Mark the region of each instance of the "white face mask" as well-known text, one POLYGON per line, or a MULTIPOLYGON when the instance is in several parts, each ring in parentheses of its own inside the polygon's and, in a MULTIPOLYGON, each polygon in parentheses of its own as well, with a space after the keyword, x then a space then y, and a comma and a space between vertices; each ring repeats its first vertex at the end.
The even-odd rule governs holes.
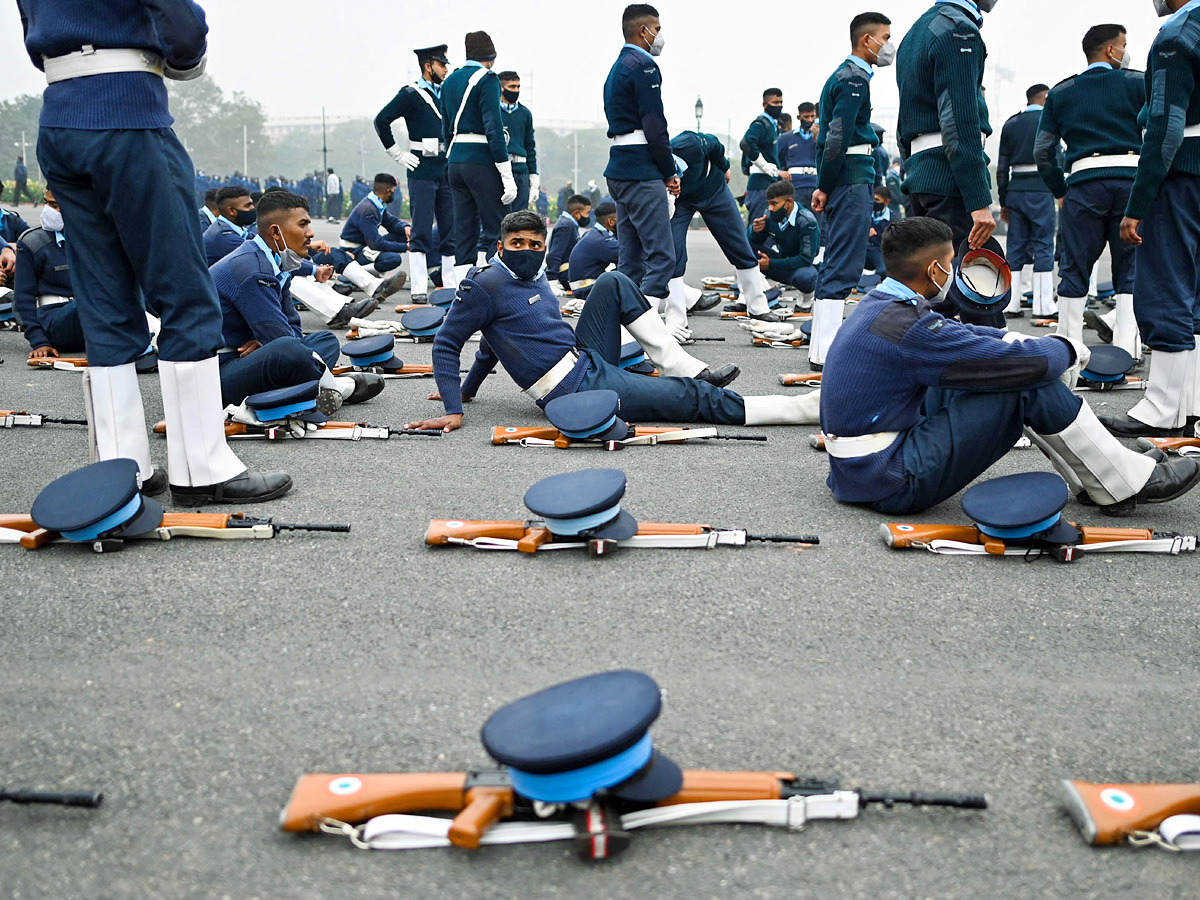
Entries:
POLYGON ((927 270, 927 275, 934 284, 937 284, 931 272, 932 267, 935 267, 946 276, 945 282, 941 285, 937 294, 934 298, 931 298, 931 303, 939 303, 945 301, 948 296, 952 280, 952 273, 948 272, 935 260, 932 264, 931 268, 927 270))
POLYGON ((1156 13, 1159 17, 1165 17, 1173 14, 1173 11, 1168 0, 1153 0, 1156 13))
POLYGON ((62 215, 60 211, 46 205, 41 212, 40 221, 42 227, 48 231, 55 232, 61 232, 64 224, 62 215))
POLYGON ((305 263, 305 258, 287 246, 280 230, 277 240, 273 234, 271 240, 273 245, 272 249, 279 255, 279 266, 282 272, 289 273, 297 271, 305 263), (282 250, 274 249, 279 246, 283 246, 282 250))
POLYGON ((882 68, 890 66, 894 63, 897 53, 897 49, 892 41, 880 44, 881 43, 869 35, 868 40, 877 45, 879 49, 875 51, 876 57, 875 65, 882 68))
MULTIPOLYGON (((660 28, 659 32, 653 36, 648 52, 653 56, 657 57, 661 55, 665 45, 665 41, 660 28)), ((648 32, 647 28, 642 29, 648 32)))
POLYGON ((1115 63, 1115 68, 1126 70, 1130 68, 1131 64, 1132 55, 1127 44, 1124 50, 1121 58, 1118 62, 1110 51, 1109 53, 1110 59, 1113 59, 1115 63))

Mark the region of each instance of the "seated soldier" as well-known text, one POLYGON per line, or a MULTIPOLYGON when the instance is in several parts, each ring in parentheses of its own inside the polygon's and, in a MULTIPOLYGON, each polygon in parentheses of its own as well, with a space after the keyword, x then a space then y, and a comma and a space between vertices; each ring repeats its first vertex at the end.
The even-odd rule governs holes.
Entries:
POLYGON ((570 253, 569 262, 569 283, 573 298, 585 300, 592 284, 606 271, 615 267, 618 261, 619 247, 616 229, 616 205, 611 202, 603 202, 595 210, 597 223, 584 233, 570 253))
POLYGON ((447 415, 405 427, 436 428, 449 432, 462 426, 463 403, 472 399, 497 361, 539 406, 573 392, 610 389, 620 396, 622 418, 627 421, 707 422, 738 425, 809 424, 814 421, 819 392, 798 396, 744 397, 724 387, 741 373, 735 365, 715 370, 683 351, 637 287, 626 275, 614 271, 601 275, 592 289, 575 331, 562 319, 556 298, 545 277, 546 224, 533 210, 510 213, 503 221, 500 248, 489 266, 473 270, 457 289, 456 296, 433 344, 433 363, 438 392, 430 399, 442 399, 447 415), (621 325, 638 341, 663 377, 651 377, 621 369, 621 325), (459 380, 459 362, 462 348, 476 330, 485 338, 464 384, 459 380))
POLYGON ((0 239, 11 245, 15 243, 20 236, 31 227, 17 212, 4 208, 0 208, 0 239))
POLYGON ((810 299, 816 287, 817 271, 814 262, 820 247, 820 230, 814 214, 796 203, 794 186, 788 181, 778 181, 766 188, 768 215, 753 220, 747 232, 751 246, 757 254, 759 269, 767 277, 779 283, 794 286, 810 299))
POLYGON ((402 256, 409 248, 410 227, 386 210, 397 190, 397 178, 387 173, 380 173, 375 176, 372 192, 353 208, 341 232, 341 249, 346 250, 359 263, 365 266, 373 264, 376 271, 382 274, 399 268, 403 261, 402 256))
POLYGON ((217 196, 218 217, 205 231, 204 240, 207 262, 210 267, 238 248, 255 233, 252 228, 256 220, 256 213, 249 189, 237 185, 219 189, 217 196))
POLYGON ((82 353, 86 347, 70 277, 62 215, 51 190, 47 187, 44 192, 45 205, 41 214, 41 226, 27 230, 16 242, 17 252, 13 306, 31 348, 29 358, 57 357, 61 353, 82 353))
POLYGON ((217 203, 217 197, 220 190, 216 188, 207 189, 204 195, 204 204, 198 210, 198 215, 202 233, 204 233, 216 220, 220 213, 217 203))
POLYGON ((8 243, 5 239, 0 238, 0 287, 8 288, 14 279, 15 267, 15 248, 8 243))
POLYGON ((880 513, 908 515, 930 508, 961 490, 1009 451, 1024 431, 1046 454, 1065 480, 1111 516, 1130 515, 1142 503, 1166 502, 1183 494, 1200 482, 1200 464, 1182 457, 1165 461, 1127 449, 1112 437, 1068 384, 1088 360, 1084 345, 1059 335, 1038 338, 949 320, 931 310, 930 303, 945 299, 953 279, 955 251, 949 226, 922 216, 893 224, 883 237, 882 252, 890 277, 865 297, 843 325, 826 360, 822 382, 821 422, 830 459, 829 485, 838 500, 866 505, 880 513))
POLYGON ((289 289, 292 275, 307 257, 313 236, 307 200, 284 190, 264 193, 259 206, 259 233, 210 269, 221 301, 225 347, 219 354, 223 403, 238 406, 250 395, 320 379, 322 387, 319 409, 328 416, 345 402, 354 403, 369 399, 381 391, 384 383, 378 375, 358 374, 337 378, 329 372, 340 356, 340 342, 329 330, 304 335, 289 289))
POLYGON ((882 254, 882 238, 888 227, 900 217, 894 216, 891 209, 892 193, 887 187, 880 186, 875 189, 871 228, 869 232, 868 246, 865 269, 886 277, 887 273, 882 254))
POLYGON ((567 201, 566 208, 561 210, 559 219, 555 222, 550 238, 546 261, 549 277, 558 281, 564 290, 570 290, 569 263, 571 254, 580 237, 581 230, 589 226, 591 215, 591 201, 584 195, 572 195, 567 201))

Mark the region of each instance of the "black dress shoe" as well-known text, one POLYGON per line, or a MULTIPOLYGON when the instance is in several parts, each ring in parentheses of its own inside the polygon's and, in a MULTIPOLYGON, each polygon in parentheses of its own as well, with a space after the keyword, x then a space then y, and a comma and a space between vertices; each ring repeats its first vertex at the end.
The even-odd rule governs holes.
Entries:
POLYGON ((722 308, 724 312, 743 313, 747 312, 747 308, 745 302, 736 302, 738 303, 729 304, 722 308))
POLYGON ((706 368, 694 377, 698 380, 707 382, 718 388, 724 388, 738 378, 742 372, 738 366, 731 364, 716 369, 706 368))
POLYGON ((140 492, 145 496, 157 496, 167 490, 168 486, 168 476, 165 470, 155 467, 151 477, 142 482, 140 492))
POLYGON ((696 302, 687 312, 689 315, 697 313, 704 312, 713 308, 720 304, 723 298, 717 291, 703 291, 696 302))
POLYGON ((808 364, 810 369, 815 372, 821 372, 825 365, 813 362, 810 360, 808 364))
POLYGON ((1113 339, 1113 333, 1112 328, 1105 323, 1099 314, 1091 310, 1086 310, 1084 314, 1084 321, 1086 325, 1096 332, 1097 337, 1102 343, 1111 344, 1113 339))
POLYGON ((353 393, 343 401, 347 404, 354 404, 364 402, 376 396, 384 390, 385 381, 380 375, 372 373, 351 373, 347 376, 355 382, 353 393))
POLYGON ((376 310, 380 302, 377 297, 373 296, 359 300, 347 302, 327 324, 327 328, 342 328, 347 326, 352 318, 365 318, 376 310))
POLYGON ((407 276, 404 271, 400 271, 390 277, 385 279, 376 289, 371 296, 378 301, 384 300, 391 296, 400 290, 406 282, 407 276))
POLYGON ((1096 416, 1103 426, 1115 436, 1132 438, 1137 437, 1180 437, 1185 435, 1185 428, 1160 428, 1148 425, 1129 415, 1115 416, 1096 416))
POLYGON ((1100 507, 1101 512, 1112 517, 1128 516, 1134 513, 1139 505, 1167 502, 1176 499, 1189 491, 1200 482, 1200 463, 1191 458, 1179 457, 1158 463, 1153 471, 1147 483, 1138 494, 1120 502, 1100 507))
POLYGON ((1015 319, 1024 318, 1025 314, 1023 309, 1018 311, 1014 312, 1005 311, 1004 316, 1009 319, 1015 319))
POLYGON ((777 314, 770 311, 764 314, 748 314, 750 320, 755 321, 769 323, 778 323, 782 321, 782 317, 777 314))
POLYGON ((355 292, 356 288, 352 283, 339 279, 333 279, 330 283, 333 290, 339 294, 345 296, 349 296, 355 292))
POLYGON ((410 298, 412 304, 419 305, 428 303, 428 293, 419 293, 417 294, 412 294, 410 298))
POLYGON ((253 503, 269 501, 283 496, 293 487, 291 476, 281 472, 266 473, 255 470, 249 470, 223 483, 203 486, 183 486, 171 485, 172 503, 186 507, 196 507, 211 503, 253 503))

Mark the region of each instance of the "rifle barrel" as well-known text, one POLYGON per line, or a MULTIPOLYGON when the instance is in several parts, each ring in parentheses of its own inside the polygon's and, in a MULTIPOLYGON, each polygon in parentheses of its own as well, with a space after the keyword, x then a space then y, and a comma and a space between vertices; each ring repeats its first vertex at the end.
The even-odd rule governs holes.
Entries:
POLYGON ((740 441, 767 442, 768 439, 766 435, 733 435, 717 434, 705 439, 740 441))
POLYGON ((819 545, 820 541, 819 537, 815 535, 801 535, 797 536, 781 535, 753 535, 747 534, 747 541, 779 543, 791 543, 819 545))
POLYGON ((698 342, 726 342, 726 337, 694 337, 690 340, 698 342))
POLYGON ((444 433, 439 429, 399 429, 389 428, 388 430, 390 435, 428 436, 439 437, 444 433))
POLYGON ((862 804, 881 804, 889 808, 896 804, 919 806, 941 806, 968 809, 988 809, 988 797, 983 794, 971 794, 953 793, 947 794, 916 792, 895 793, 859 791, 862 804))
POLYGON ((317 524, 285 524, 271 523, 277 531, 308 531, 342 533, 349 533, 351 530, 351 523, 317 524))
POLYGON ((88 424, 86 419, 61 418, 53 418, 43 416, 41 420, 45 423, 75 425, 86 425, 88 424))
POLYGON ((91 808, 97 808, 102 804, 103 796, 102 792, 86 793, 71 793, 16 790, 0 790, 0 801, 6 801, 19 804, 44 804, 91 808))

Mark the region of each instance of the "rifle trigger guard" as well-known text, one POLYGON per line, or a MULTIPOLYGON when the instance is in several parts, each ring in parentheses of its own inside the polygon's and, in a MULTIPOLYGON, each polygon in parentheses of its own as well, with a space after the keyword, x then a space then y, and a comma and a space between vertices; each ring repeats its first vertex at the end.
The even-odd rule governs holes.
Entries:
POLYGON ((362 840, 361 835, 365 826, 356 827, 344 822, 326 816, 317 824, 322 833, 341 835, 347 837, 354 846, 360 849, 372 849, 372 845, 368 842, 362 840))
POLYGON ((1131 832, 1127 840, 1130 845, 1139 848, 1157 846, 1169 852, 1182 852, 1182 848, 1164 838, 1159 832, 1139 830, 1131 832))
POLYGON ((788 831, 796 833, 805 830, 807 819, 806 797, 802 796, 793 796, 788 799, 786 810, 786 819, 788 831))

